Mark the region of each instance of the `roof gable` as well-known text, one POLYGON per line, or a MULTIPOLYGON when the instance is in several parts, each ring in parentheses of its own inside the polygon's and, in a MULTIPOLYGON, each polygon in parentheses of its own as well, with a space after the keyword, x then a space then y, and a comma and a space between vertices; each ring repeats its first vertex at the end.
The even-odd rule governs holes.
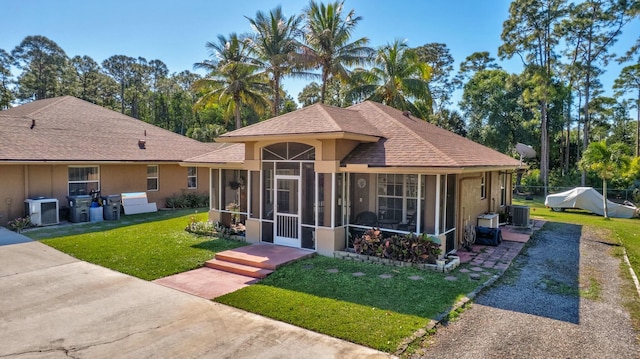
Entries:
POLYGON ((315 104, 296 111, 288 113, 221 135, 219 140, 226 141, 240 141, 244 138, 250 137, 307 135, 330 134, 348 134, 380 137, 381 135, 376 129, 365 125, 367 122, 358 111, 347 109, 334 107, 322 104, 315 104))

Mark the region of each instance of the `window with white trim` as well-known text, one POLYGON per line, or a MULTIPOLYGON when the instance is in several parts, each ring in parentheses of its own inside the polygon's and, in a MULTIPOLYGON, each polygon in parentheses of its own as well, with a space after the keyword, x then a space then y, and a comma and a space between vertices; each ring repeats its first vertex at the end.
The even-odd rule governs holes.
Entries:
POLYGON ((68 192, 70 196, 75 195, 89 195, 93 191, 100 191, 99 178, 99 166, 68 166, 68 192))
POLYGON ((486 172, 482 174, 480 186, 480 199, 485 199, 486 197, 486 172))
POLYGON ((148 165, 147 168, 147 191, 158 191, 159 189, 159 166, 157 165, 148 165))
POLYGON ((378 174, 378 220, 385 220, 396 223, 405 223, 417 211, 418 205, 418 186, 421 186, 422 199, 424 199, 424 184, 420 183, 418 175, 412 174, 405 175, 401 174, 378 174))
POLYGON ((197 167, 187 167, 187 188, 190 189, 196 189, 197 187, 197 167))

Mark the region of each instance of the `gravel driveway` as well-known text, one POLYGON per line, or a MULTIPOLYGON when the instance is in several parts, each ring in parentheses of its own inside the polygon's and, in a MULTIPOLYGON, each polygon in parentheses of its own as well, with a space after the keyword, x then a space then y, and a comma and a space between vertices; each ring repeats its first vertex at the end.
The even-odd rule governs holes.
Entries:
POLYGON ((431 337, 423 357, 430 358, 640 358, 640 347, 637 334, 633 329, 621 296, 620 259, 611 254, 611 245, 602 242, 596 233, 583 226, 555 223, 548 223, 537 232, 503 277, 495 284, 479 295, 470 309, 464 312, 459 319, 445 327, 439 327, 436 335, 431 337), (599 283, 600 291, 596 289, 599 283))

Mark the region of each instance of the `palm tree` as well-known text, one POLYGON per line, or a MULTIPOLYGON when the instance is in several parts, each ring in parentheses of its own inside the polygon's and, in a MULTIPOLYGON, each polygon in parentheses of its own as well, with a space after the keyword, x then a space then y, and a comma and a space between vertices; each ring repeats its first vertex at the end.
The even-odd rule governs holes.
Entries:
POLYGON ((254 36, 248 38, 248 45, 256 56, 254 62, 269 75, 273 94, 272 109, 272 115, 277 116, 280 105, 281 91, 281 80, 286 75, 294 73, 296 57, 301 45, 298 39, 301 35, 300 26, 303 19, 302 15, 285 17, 280 5, 267 14, 258 11, 254 19, 247 18, 255 32, 254 36))
POLYGON ((365 46, 368 42, 367 38, 363 37, 350 42, 353 30, 361 18, 352 10, 347 13, 343 13, 344 1, 330 3, 329 5, 319 4, 312 0, 309 5, 304 11, 306 16, 305 37, 306 46, 303 50, 308 66, 321 69, 321 102, 325 103, 326 90, 329 79, 334 76, 342 80, 348 79, 349 73, 347 66, 362 65, 368 62, 374 50, 365 46))
POLYGON ((373 63, 373 67, 369 70, 358 70, 352 77, 352 87, 347 94, 347 100, 352 102, 364 99, 382 103, 397 109, 410 111, 425 118, 431 111, 431 97, 429 89, 429 82, 431 71, 430 67, 425 63, 420 61, 415 51, 409 48, 406 43, 397 40, 392 43, 384 46, 379 49, 373 63), (417 107, 415 101, 424 101, 417 107))
POLYGON ((258 66, 249 62, 247 41, 233 32, 228 39, 219 34, 217 43, 208 42, 206 46, 210 51, 210 55, 214 59, 195 64, 194 67, 207 70, 209 74, 204 78, 197 80, 194 84, 194 89, 202 94, 194 106, 196 109, 202 108, 212 103, 217 103, 224 110, 226 118, 235 117, 235 129, 242 128, 241 110, 243 104, 251 106, 256 112, 260 112, 264 108, 268 107, 266 96, 269 90, 268 80, 258 66))
POLYGON ((603 180, 603 199, 604 217, 608 219, 607 192, 607 180, 612 178, 617 173, 627 168, 630 163, 630 159, 625 153, 625 146, 621 143, 616 143, 607 147, 606 140, 601 140, 603 141, 590 143, 587 149, 583 154, 582 158, 579 163, 579 167, 585 171, 590 171, 595 173, 603 180))

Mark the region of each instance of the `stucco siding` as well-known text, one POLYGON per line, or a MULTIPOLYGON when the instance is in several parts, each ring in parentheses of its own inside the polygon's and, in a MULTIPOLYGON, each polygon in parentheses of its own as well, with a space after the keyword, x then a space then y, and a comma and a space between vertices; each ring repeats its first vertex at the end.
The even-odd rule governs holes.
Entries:
POLYGON ((25 166, 19 165, 8 165, 6 166, 0 166, 0 225, 5 225, 7 221, 23 215, 23 202, 26 197, 24 192, 26 187, 25 180, 25 166))
MULTIPOLYGON (((68 206, 68 165, 59 164, 53 165, 0 165, 0 224, 5 225, 7 221, 24 215, 24 200, 31 197, 45 197, 58 199, 60 208, 68 206)), ((100 189, 102 195, 120 194, 126 192, 147 192, 149 202, 155 202, 159 208, 165 207, 166 197, 186 191, 192 191, 204 194, 208 194, 209 172, 206 168, 199 168, 197 174, 197 189, 187 189, 187 168, 174 164, 159 165, 159 191, 147 191, 147 164, 74 164, 74 166, 99 166, 100 189)))

